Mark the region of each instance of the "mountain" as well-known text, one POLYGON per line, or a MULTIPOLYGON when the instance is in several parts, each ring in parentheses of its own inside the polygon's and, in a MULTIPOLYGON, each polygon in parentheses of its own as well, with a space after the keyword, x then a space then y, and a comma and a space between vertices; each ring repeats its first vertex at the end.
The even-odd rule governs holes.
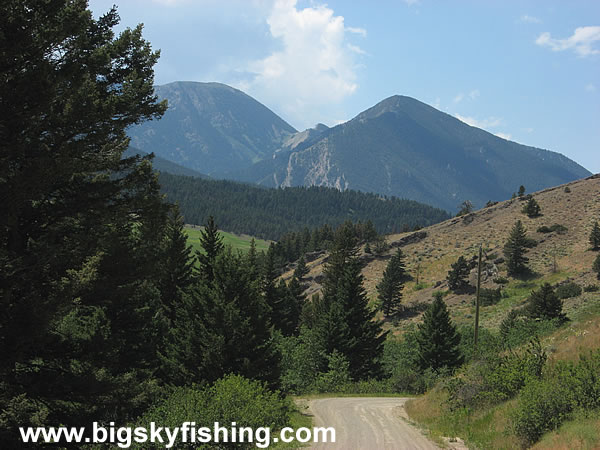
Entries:
POLYGON ((453 117, 410 97, 392 96, 360 114, 348 122, 322 131, 316 139, 277 154, 271 159, 262 161, 250 168, 230 174, 237 179, 269 186, 328 186, 340 189, 350 189, 408 198, 434 205, 452 211, 464 200, 469 200, 476 206, 482 206, 489 200, 500 200, 508 198, 523 184, 530 192, 589 176, 590 172, 561 154, 523 145, 503 139, 485 131, 468 125, 453 117))
MULTIPOLYGON (((159 156, 155 155, 152 161, 152 166, 157 171, 177 175, 208 179, 209 177, 196 171, 172 162, 159 156)), ((136 155, 144 156, 149 154, 136 148, 129 147, 123 154, 124 157, 130 157, 136 155)))
POLYGON ((260 160, 269 157, 278 149, 284 146, 284 142, 297 131, 266 107, 241 91, 220 83, 176 82, 156 87, 155 91, 159 99, 167 99, 169 108, 161 119, 134 126, 128 130, 132 146, 148 153, 153 152, 159 156, 183 166, 208 174, 245 168, 260 160))

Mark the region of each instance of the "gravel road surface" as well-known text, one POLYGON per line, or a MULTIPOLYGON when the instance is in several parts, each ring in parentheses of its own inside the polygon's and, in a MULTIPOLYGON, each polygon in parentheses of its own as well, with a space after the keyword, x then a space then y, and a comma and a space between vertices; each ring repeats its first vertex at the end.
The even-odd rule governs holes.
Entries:
POLYGON ((348 398, 331 398, 313 399, 308 402, 309 411, 314 417, 314 426, 332 427, 336 428, 336 443, 321 443, 313 444, 312 449, 343 449, 347 450, 356 449, 366 450, 385 449, 438 449, 439 447, 425 437, 420 431, 405 420, 404 404, 409 398, 346 397, 348 398))

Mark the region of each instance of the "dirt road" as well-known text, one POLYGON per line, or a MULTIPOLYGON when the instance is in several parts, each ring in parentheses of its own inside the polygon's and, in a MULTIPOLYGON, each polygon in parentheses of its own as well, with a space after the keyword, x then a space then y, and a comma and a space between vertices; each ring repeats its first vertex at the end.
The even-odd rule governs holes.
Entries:
POLYGON ((309 410, 314 415, 314 426, 334 427, 336 431, 336 444, 326 443, 313 444, 312 449, 359 449, 363 450, 390 449, 438 449, 439 447, 429 440, 416 428, 404 420, 406 416, 403 405, 409 399, 405 398, 367 398, 350 397, 346 398, 327 398, 310 400, 308 404, 309 410))

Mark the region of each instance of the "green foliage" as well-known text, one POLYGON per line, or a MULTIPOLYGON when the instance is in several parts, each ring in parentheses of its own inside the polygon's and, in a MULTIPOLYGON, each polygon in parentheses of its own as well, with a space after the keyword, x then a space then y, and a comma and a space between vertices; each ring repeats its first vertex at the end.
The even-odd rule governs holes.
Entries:
MULTIPOLYGON (((327 224, 335 228, 348 220, 365 225, 371 220, 374 228, 380 233, 398 233, 405 227, 426 226, 449 219, 448 212, 414 201, 349 190, 340 191, 334 188, 318 187, 292 187, 280 189, 269 189, 231 181, 211 180, 160 173, 159 178, 162 191, 170 202, 178 203, 187 223, 202 224, 209 210, 223 230, 260 237, 264 239, 281 240, 286 233, 300 233, 306 228, 319 228, 327 224)), ((295 261, 300 254, 289 261, 295 261)))
POLYGON ((296 268, 294 272, 294 277, 298 279, 298 280, 302 280, 309 272, 310 271, 306 264, 305 259, 303 254, 298 260, 296 268))
POLYGON ((224 249, 223 239, 218 230, 217 224, 215 222, 213 216, 210 215, 204 228, 200 233, 200 244, 203 251, 197 251, 196 254, 200 265, 199 274, 210 283, 214 280, 214 266, 216 258, 224 249))
POLYGON ((492 289, 488 288, 480 288, 480 306, 489 306, 497 304, 502 298, 502 292, 501 288, 492 289))
POLYGON ((509 283, 509 281, 507 278, 499 276, 499 277, 494 278, 493 281, 494 283, 504 285, 509 283))
POLYGON ((500 334, 504 348, 510 349, 515 348, 527 342, 534 336, 544 336, 556 330, 564 322, 562 318, 557 318, 550 320, 536 320, 528 316, 524 310, 515 309, 510 311, 505 319, 501 322, 500 329, 500 334))
POLYGON ((519 397, 519 402, 512 419, 515 433, 528 445, 535 443, 544 432, 555 429, 563 422, 569 418, 575 410, 591 411, 600 408, 600 355, 600 351, 596 351, 588 356, 583 355, 578 363, 560 362, 548 372, 543 380, 533 380, 526 385, 519 397))
POLYGON ((335 350, 327 357, 328 361, 328 368, 327 372, 321 373, 317 376, 314 386, 314 390, 319 393, 326 392, 338 392, 351 381, 349 369, 349 364, 348 359, 335 350))
POLYGON ((526 271, 528 259, 524 256, 526 251, 527 243, 526 231, 519 219, 511 230, 507 241, 504 247, 504 253, 506 260, 507 271, 509 275, 515 275, 520 274, 526 271))
POLYGON ((600 286, 599 286, 595 284, 590 284, 592 285, 587 285, 583 287, 584 292, 597 292, 600 290, 600 286))
POLYGON ((163 203, 149 158, 121 158, 128 143, 125 131, 130 125, 161 116, 167 105, 155 103, 153 67, 159 57, 143 38, 141 26, 114 34, 119 18, 114 8, 95 20, 85 1, 49 1, 11 0, 3 2, 0 50, 2 57, 0 139, 0 187, 2 194, 0 253, 0 400, 3 412, 0 440, 5 448, 19 448, 14 426, 73 424, 107 420, 124 421, 146 407, 156 393, 157 381, 153 375, 159 364, 157 348, 166 327, 163 299, 171 298, 162 268, 169 264, 165 246, 168 207, 163 203))
POLYGON ((539 340, 532 340, 525 352, 502 354, 498 353, 499 346, 495 345, 491 339, 492 345, 484 349, 479 353, 477 363, 466 366, 460 375, 451 379, 446 382, 446 388, 449 393, 449 405, 451 410, 456 410, 464 408, 477 409, 487 405, 497 404, 513 397, 531 380, 540 379, 546 359, 546 355, 541 346, 539 340))
POLYGON ((558 234, 565 234, 568 230, 569 229, 565 226, 560 224, 553 224, 553 225, 549 227, 545 225, 538 227, 537 232, 544 233, 548 233, 555 232, 558 234))
POLYGON ((528 216, 528 217, 533 218, 537 217, 541 215, 541 209, 539 205, 536 200, 532 197, 527 201, 527 202, 522 209, 522 212, 528 216))
POLYGON ((451 270, 448 272, 447 277, 449 289, 453 291, 460 291, 465 289, 469 285, 468 280, 470 269, 469 265, 464 257, 460 256, 456 262, 451 265, 451 270))
POLYGON ((519 198, 525 197, 524 196, 526 191, 524 186, 522 184, 519 188, 518 192, 517 194, 519 198))
POLYGON ((555 292, 552 286, 548 283, 544 283, 538 291, 533 291, 528 299, 526 309, 529 316, 534 319, 540 319, 549 320, 553 319, 566 320, 566 318, 562 311, 562 302, 555 292))
MULTIPOLYGON (((250 427, 254 429, 261 427, 271 427, 274 431, 289 425, 292 406, 289 400, 281 398, 276 392, 272 392, 262 383, 244 378, 238 375, 228 375, 209 386, 204 388, 197 386, 175 388, 167 398, 150 409, 136 421, 136 426, 147 427, 150 422, 154 422, 163 427, 175 428, 186 422, 195 422, 197 427, 210 426, 216 422, 229 429, 234 421, 238 430, 242 427, 250 427)), ((255 448, 254 442, 241 444, 228 444, 228 448, 255 448)), ((144 443, 144 448, 164 448, 164 444, 144 443)), ((175 444, 176 448, 188 448, 185 444, 179 438, 175 444)), ((204 447, 218 447, 218 444, 209 444, 204 447)), ((196 444, 190 448, 197 448, 196 444)))
POLYGON ((325 268, 325 278, 323 284, 323 297, 313 306, 314 310, 312 327, 316 333, 325 353, 330 354, 335 350, 348 359, 352 379, 356 380, 379 376, 380 370, 380 358, 386 333, 382 332, 381 322, 374 320, 375 312, 370 309, 363 285, 362 265, 357 255, 357 242, 351 226, 343 226, 337 231, 332 249, 325 268))
POLYGON ((598 222, 599 221, 595 221, 589 236, 589 241, 593 250, 599 250, 600 248, 600 226, 598 222))
POLYGON ((379 306, 383 312, 385 317, 389 317, 398 313, 401 308, 402 290, 404 286, 404 282, 407 277, 404 262, 404 256, 401 250, 397 249, 396 253, 392 257, 388 263, 384 271, 382 280, 377 286, 379 306))
POLYGON ((460 342, 460 335, 452 323, 445 303, 440 295, 436 295, 433 302, 424 314, 422 323, 418 325, 419 332, 417 336, 418 349, 419 353, 419 362, 421 369, 430 368, 435 371, 439 371, 445 369, 453 369, 461 365, 463 361, 463 357, 460 353, 458 346, 460 342))
POLYGON ((565 299, 569 298, 576 297, 582 294, 582 289, 579 285, 574 282, 568 282, 558 286, 556 289, 556 294, 559 299, 565 299))

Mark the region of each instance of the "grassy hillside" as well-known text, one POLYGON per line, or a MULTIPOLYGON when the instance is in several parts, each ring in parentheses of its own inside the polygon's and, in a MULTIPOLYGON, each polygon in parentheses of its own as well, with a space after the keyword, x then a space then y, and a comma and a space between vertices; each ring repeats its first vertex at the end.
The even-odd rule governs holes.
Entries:
MULTIPOLYGON (((590 250, 589 237, 594 220, 600 220, 600 176, 596 176, 534 193, 533 197, 541 207, 541 216, 531 219, 521 211, 525 202, 519 199, 504 201, 462 217, 454 218, 415 232, 387 236, 392 249, 376 259, 364 254, 368 262, 363 270, 367 291, 373 304, 377 296, 376 286, 381 280, 384 269, 395 247, 400 247, 406 256, 407 269, 414 279, 405 285, 403 293, 404 313, 398 318, 384 324, 398 340, 413 323, 420 323, 422 312, 431 301, 434 291, 443 291, 453 321, 460 326, 473 325, 475 315, 474 294, 459 295, 449 292, 446 277, 451 264, 461 255, 470 260, 477 254, 480 243, 484 250, 484 271, 482 288, 502 288, 502 298, 496 305, 481 307, 480 326, 496 334, 508 312, 524 305, 532 291, 546 282, 556 285, 568 279, 583 287, 600 284, 590 267, 598 252, 590 250), (503 249, 511 227, 520 219, 527 229, 527 236, 537 242, 527 253, 532 274, 521 278, 507 277, 503 249), (545 233, 538 230, 543 226, 550 227, 555 224, 562 225, 567 230, 545 233), (507 283, 499 284, 502 278, 507 278, 507 283)), ((442 382, 422 397, 412 402, 407 408, 411 418, 430 429, 434 436, 460 436, 471 446, 478 448, 517 448, 522 445, 511 427, 511 419, 521 400, 517 397, 480 409, 449 412, 448 403, 449 395, 442 382)), ((541 344, 548 357, 546 368, 552 368, 560 361, 579 362, 580 356, 600 347, 600 291, 584 292, 580 295, 563 300, 563 310, 570 321, 560 327, 541 330, 541 344)), ((535 444, 535 448, 600 448, 600 412, 589 412, 584 415, 577 413, 555 431, 546 434, 535 444)), ((319 292, 324 256, 309 264, 309 292, 319 292)), ((473 268, 470 277, 471 286, 475 286, 476 274, 473 268)))
MULTIPOLYGON (((233 250, 239 250, 245 252, 249 251, 252 236, 244 235, 239 235, 232 233, 221 231, 221 236, 222 234, 224 244, 231 246, 233 250)), ((192 246, 194 250, 200 250, 200 234, 202 227, 192 225, 188 225, 185 230, 188 236, 188 241, 192 246)), ((268 249, 270 242, 260 239, 255 239, 255 242, 257 251, 265 251, 268 249)))

